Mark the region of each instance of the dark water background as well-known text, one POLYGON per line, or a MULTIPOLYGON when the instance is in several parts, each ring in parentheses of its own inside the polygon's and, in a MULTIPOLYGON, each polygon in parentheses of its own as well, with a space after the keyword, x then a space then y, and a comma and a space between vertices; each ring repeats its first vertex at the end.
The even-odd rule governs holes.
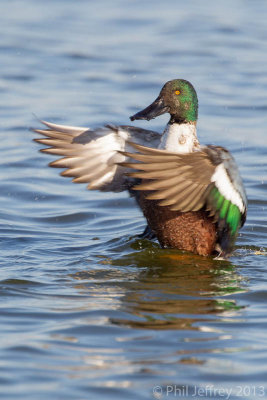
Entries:
MULTIPOLYGON (((1 276, 0 287, 0 385, 1 399, 120 399, 212 398, 250 399, 267 397, 267 257, 267 192, 266 141, 267 119, 267 3, 263 0, 186 1, 128 0, 70 1, 2 0, 0 4, 0 121, 1 132, 0 249, 1 276), (138 240, 136 236, 146 226, 142 215, 127 194, 104 194, 86 191, 83 185, 74 185, 46 166, 54 157, 39 154, 28 128, 38 124, 32 114, 54 122, 94 127, 107 123, 129 124, 128 117, 154 100, 164 82, 174 78, 185 78, 193 83, 199 95, 199 134, 201 142, 226 146, 232 151, 239 164, 249 198, 248 220, 238 239, 234 254, 229 261, 218 261, 160 249, 156 242, 138 240)), ((139 121, 135 125, 162 130, 168 118, 164 116, 151 122, 139 121)))

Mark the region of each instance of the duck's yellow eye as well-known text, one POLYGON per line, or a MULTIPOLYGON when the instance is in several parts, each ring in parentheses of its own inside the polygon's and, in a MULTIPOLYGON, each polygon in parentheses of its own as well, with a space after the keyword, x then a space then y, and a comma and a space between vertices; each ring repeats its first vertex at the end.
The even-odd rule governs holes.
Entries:
POLYGON ((176 90, 175 93, 176 95, 180 95, 180 91, 178 90, 176 90))

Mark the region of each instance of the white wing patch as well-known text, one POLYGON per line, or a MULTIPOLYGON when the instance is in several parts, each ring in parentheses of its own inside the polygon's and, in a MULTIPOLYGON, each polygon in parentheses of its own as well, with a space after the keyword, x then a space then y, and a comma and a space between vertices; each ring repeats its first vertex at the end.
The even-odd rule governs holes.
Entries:
POLYGON ((108 126, 94 130, 83 127, 77 127, 54 124, 46 121, 40 121, 49 129, 34 129, 34 131, 46 137, 34 140, 48 147, 40 151, 59 156, 62 158, 50 163, 50 166, 57 167, 66 169, 60 174, 63 176, 72 177, 74 183, 88 183, 88 189, 97 189, 107 191, 119 192, 128 188, 132 178, 126 177, 125 172, 131 171, 117 164, 126 161, 126 157, 119 152, 122 151, 132 151, 131 147, 127 142, 132 139, 138 143, 143 144, 149 143, 156 147, 160 139, 160 135, 154 132, 127 126, 108 126))
POLYGON ((242 214, 245 210, 245 206, 240 195, 231 182, 227 173, 224 167, 223 162, 216 167, 216 168, 214 173, 211 178, 211 181, 215 183, 215 185, 220 192, 225 198, 238 207, 242 214))
POLYGON ((72 143, 74 156, 73 160, 75 160, 75 155, 78 154, 77 160, 73 167, 71 158, 65 160, 65 166, 69 167, 68 174, 75 177, 77 173, 78 178, 73 182, 79 182, 83 183, 90 182, 88 186, 89 189, 100 189, 112 182, 112 190, 119 190, 123 180, 123 171, 117 164, 117 162, 125 161, 125 157, 117 152, 125 150, 125 141, 128 137, 127 132, 121 132, 120 130, 116 133, 107 129, 102 136, 85 144, 80 144, 72 143), (74 171, 78 167, 83 171, 74 171))

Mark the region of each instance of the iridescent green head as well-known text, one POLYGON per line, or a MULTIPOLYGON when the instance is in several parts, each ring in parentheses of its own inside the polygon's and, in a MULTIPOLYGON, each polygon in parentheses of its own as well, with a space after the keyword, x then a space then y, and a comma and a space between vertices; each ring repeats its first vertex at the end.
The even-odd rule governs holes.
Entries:
POLYGON ((198 101, 196 91, 190 82, 182 79, 176 79, 167 82, 163 87, 157 99, 148 107, 131 117, 132 121, 136 119, 145 119, 150 120, 164 113, 169 113, 171 116, 171 122, 184 123, 197 121, 198 111, 198 101))

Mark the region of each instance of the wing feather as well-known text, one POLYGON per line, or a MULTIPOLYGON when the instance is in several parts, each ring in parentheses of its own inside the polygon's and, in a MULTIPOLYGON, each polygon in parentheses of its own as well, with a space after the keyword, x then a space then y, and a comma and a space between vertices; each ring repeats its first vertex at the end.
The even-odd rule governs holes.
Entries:
POLYGON ((134 179, 125 175, 125 172, 130 172, 129 168, 119 164, 128 160, 127 156, 120 152, 125 151, 132 150, 131 145, 127 142, 133 140, 140 144, 147 144, 157 147, 160 140, 160 135, 155 132, 128 126, 108 126, 94 130, 84 127, 77 127, 55 124, 45 121, 39 121, 48 129, 34 129, 35 132, 43 136, 43 138, 33 139, 38 143, 48 147, 41 149, 41 152, 59 156, 60 158, 50 163, 50 167, 63 168, 66 170, 61 173, 62 176, 72 177, 74 183, 87 183, 89 189, 95 189, 118 192, 127 189, 134 179))
POLYGON ((189 199, 188 197, 188 202, 187 206, 184 207, 184 212, 193 211, 197 211, 204 207, 205 203, 207 188, 208 187, 204 186, 200 189, 198 189, 198 192, 192 193, 192 197, 191 195, 189 199))
POLYGON ((63 125, 57 124, 42 120, 39 122, 46 126, 50 130, 65 133, 67 133, 74 137, 75 136, 79 135, 84 132, 90 129, 86 127, 80 127, 63 125))
POLYGON ((142 180, 140 185, 135 186, 134 190, 152 191, 146 197, 151 200, 158 200, 159 206, 168 206, 170 210, 183 212, 196 211, 205 208, 217 223, 218 239, 224 253, 231 251, 239 229, 245 221, 247 204, 246 194, 234 159, 226 149, 216 146, 210 146, 202 147, 200 151, 184 154, 175 154, 164 150, 145 148, 139 145, 131 144, 139 153, 127 153, 128 156, 137 162, 128 162, 124 164, 135 171, 131 175, 142 180))
POLYGON ((127 153, 127 156, 137 161, 137 163, 124 163, 125 166, 137 170, 129 175, 142 180, 141 184, 134 187, 135 190, 141 190, 152 191, 146 197, 151 200, 160 200, 159 204, 162 206, 169 206, 171 210, 190 211, 191 209, 198 210, 204 206, 206 200, 204 195, 207 191, 208 186, 211 184, 211 178, 216 168, 205 151, 200 151, 188 154, 169 153, 165 150, 145 148, 142 145, 130 144, 137 150, 142 153, 127 153))
POLYGON ((168 195, 168 199, 160 202, 160 205, 169 205, 164 203, 170 201, 172 205, 173 204, 172 210, 173 209, 184 211, 184 209, 183 204, 186 200, 186 202, 184 206, 186 206, 188 202, 187 201, 188 195, 198 190, 198 185, 196 184, 191 184, 190 187, 186 181, 184 187, 177 194, 177 188, 176 191, 172 193, 174 194, 171 196, 169 191, 168 195))

